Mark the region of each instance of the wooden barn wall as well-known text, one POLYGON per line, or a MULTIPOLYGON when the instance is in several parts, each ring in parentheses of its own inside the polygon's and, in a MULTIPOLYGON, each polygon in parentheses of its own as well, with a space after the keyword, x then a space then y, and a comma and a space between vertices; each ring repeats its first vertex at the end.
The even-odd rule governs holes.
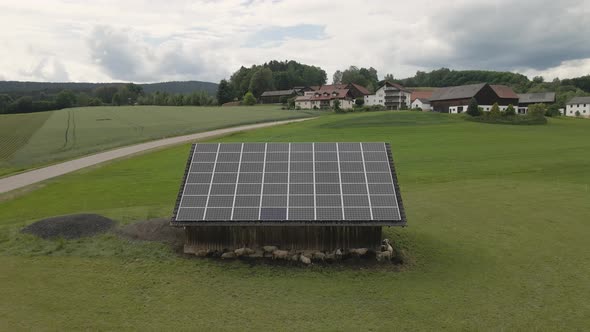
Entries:
POLYGON ((198 227, 185 227, 186 237, 185 252, 192 252, 205 249, 222 251, 227 249, 232 250, 237 248, 248 247, 254 249, 267 245, 274 245, 284 250, 312 250, 331 251, 339 248, 343 249, 356 248, 376 248, 381 244, 382 228, 378 226, 361 227, 357 226, 262 226, 202 226, 198 227))

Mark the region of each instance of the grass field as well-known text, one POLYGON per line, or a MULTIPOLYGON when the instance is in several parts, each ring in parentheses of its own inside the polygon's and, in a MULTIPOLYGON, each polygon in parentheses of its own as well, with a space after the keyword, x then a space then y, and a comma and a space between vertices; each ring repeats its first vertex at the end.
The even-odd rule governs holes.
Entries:
POLYGON ((167 137, 199 132, 243 124, 303 117, 310 115, 302 112, 284 111, 274 107, 261 106, 251 107, 172 107, 150 106, 129 106, 127 107, 95 107, 66 109, 57 111, 18 115, 0 115, 0 176, 37 166, 73 158, 87 154, 130 144, 167 137))
POLYGON ((453 116, 412 112, 329 115, 313 121, 230 135, 219 141, 384 141, 391 142, 408 217, 407 229, 387 228, 385 234, 407 250, 412 262, 400 270, 339 267, 287 267, 181 258, 162 244, 129 242, 110 234, 83 240, 39 240, 17 231, 37 218, 77 212, 95 212, 125 222, 170 215, 190 146, 186 145, 159 151, 58 178, 25 195, 0 202, 0 327, 9 330, 133 329, 262 330, 586 330, 590 324, 590 252, 588 248, 590 205, 590 121, 571 119, 551 119, 546 126, 509 126, 472 123, 453 116))

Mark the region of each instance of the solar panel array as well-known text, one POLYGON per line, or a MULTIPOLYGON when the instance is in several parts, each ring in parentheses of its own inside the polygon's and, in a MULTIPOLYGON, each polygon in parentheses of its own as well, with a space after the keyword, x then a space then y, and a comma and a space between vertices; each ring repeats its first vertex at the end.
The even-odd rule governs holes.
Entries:
POLYGON ((392 174, 392 168, 385 143, 200 143, 193 146, 190 162, 173 222, 244 221, 381 221, 401 222, 403 218, 392 174))

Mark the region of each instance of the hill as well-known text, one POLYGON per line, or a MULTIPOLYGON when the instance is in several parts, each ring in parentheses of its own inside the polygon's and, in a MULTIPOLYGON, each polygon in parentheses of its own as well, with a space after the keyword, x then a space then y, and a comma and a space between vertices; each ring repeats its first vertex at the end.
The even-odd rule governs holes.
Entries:
MULTIPOLYGON (((0 81, 0 93, 4 93, 18 95, 26 95, 37 92, 43 92, 47 94, 55 94, 62 90, 66 89, 78 92, 90 92, 95 89, 102 86, 119 86, 127 83, 100 83, 78 82, 38 82, 16 81, 0 81)), ((197 91, 205 91, 213 96, 216 94, 218 84, 210 82, 196 81, 174 81, 172 82, 167 82, 138 84, 148 93, 159 91, 173 94, 180 93, 191 93, 197 91)))

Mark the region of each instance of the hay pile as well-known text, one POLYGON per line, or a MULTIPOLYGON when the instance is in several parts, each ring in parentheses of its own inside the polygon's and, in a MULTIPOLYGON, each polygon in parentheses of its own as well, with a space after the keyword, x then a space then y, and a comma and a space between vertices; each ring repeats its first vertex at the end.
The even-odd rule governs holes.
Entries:
POLYGON ((34 235, 44 239, 60 238, 73 239, 92 236, 106 232, 115 226, 115 221, 100 215, 94 214, 77 214, 73 215, 68 215, 49 218, 38 221, 22 229, 21 232, 34 235))

